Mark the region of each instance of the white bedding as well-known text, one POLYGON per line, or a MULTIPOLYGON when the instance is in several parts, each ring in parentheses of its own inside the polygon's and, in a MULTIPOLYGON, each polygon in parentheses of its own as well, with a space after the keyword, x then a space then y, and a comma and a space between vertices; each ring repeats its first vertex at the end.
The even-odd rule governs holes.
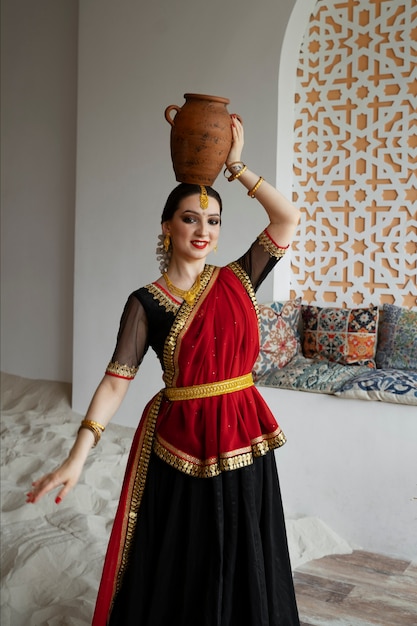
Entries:
MULTIPOLYGON (((82 418, 70 409, 70 384, 26 379, 8 374, 2 374, 1 382, 2 402, 1 507, 2 538, 1 626, 87 626, 91 620, 106 547, 117 503, 134 428, 111 424, 106 430, 97 448, 93 449, 88 459, 80 482, 60 505, 56 505, 53 496, 46 496, 38 505, 26 504, 26 495, 34 479, 51 470, 66 456, 82 418)), ((312 559, 333 553, 351 553, 351 547, 317 518, 304 518, 297 520, 286 520, 292 564, 294 568, 312 559)))

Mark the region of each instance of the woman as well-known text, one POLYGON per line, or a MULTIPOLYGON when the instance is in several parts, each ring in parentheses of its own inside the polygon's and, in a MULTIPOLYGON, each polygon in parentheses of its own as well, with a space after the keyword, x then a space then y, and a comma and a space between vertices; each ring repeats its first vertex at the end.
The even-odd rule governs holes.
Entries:
POLYGON ((222 203, 214 189, 180 183, 169 196, 162 217, 162 275, 153 283, 130 294, 122 316, 115 352, 91 403, 68 458, 59 469, 35 482, 27 501, 35 502, 53 488, 61 487, 55 502, 59 503, 77 482, 90 448, 97 443, 104 428, 119 407, 149 345, 154 349, 162 365, 166 387, 148 403, 134 438, 107 554, 93 622, 93 626, 139 624, 143 626, 232 626, 239 624, 258 626, 299 625, 294 594, 275 459, 273 450, 285 443, 285 436, 253 383, 251 372, 259 350, 256 290, 287 249, 299 219, 298 211, 275 189, 241 162, 244 136, 241 122, 232 116, 233 143, 226 162, 229 181, 238 180, 266 210, 270 224, 240 259, 222 268, 206 265, 206 256, 216 248, 220 230, 222 203))

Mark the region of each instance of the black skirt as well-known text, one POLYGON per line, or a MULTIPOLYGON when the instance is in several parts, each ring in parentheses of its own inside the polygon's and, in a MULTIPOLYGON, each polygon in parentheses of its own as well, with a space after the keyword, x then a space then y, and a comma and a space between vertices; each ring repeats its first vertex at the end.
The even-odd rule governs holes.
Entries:
POLYGON ((279 485, 274 452, 254 460, 253 465, 224 473, 214 478, 196 478, 185 475, 152 455, 131 554, 121 588, 116 598, 109 624, 113 626, 300 626, 294 592, 279 485))

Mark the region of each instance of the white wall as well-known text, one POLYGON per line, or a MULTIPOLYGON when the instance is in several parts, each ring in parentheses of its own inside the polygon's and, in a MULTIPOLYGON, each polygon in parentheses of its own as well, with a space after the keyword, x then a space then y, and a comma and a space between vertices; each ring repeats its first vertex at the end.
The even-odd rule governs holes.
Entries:
MULTIPOLYGON (((278 71, 281 45, 294 1, 242 0, 238 5, 217 0, 210 2, 182 0, 174 5, 168 0, 145 4, 131 1, 91 0, 80 5, 79 56, 79 88, 76 219, 73 400, 74 410, 84 412, 112 352, 121 311, 128 294, 134 289, 155 279, 158 274, 155 251, 161 211, 167 195, 176 183, 171 164, 169 148, 170 127, 164 118, 164 109, 170 104, 182 105, 184 92, 200 92, 228 97, 231 101, 229 112, 237 111, 243 118, 246 130, 245 159, 252 169, 275 182, 276 158, 278 71)), ((263 212, 238 183, 231 185, 221 176, 215 185, 223 196, 225 207, 219 252, 213 262, 227 262, 240 255, 266 223, 263 212)), ((155 358, 148 355, 115 421, 134 425, 150 393, 161 387, 161 376, 155 358)), ((272 300, 272 277, 259 297, 272 300)))
POLYGON ((413 406, 362 400, 344 399, 329 395, 281 389, 259 388, 287 437, 287 443, 276 454, 286 516, 290 518, 308 516, 319 517, 353 547, 413 560, 417 559, 416 524, 416 465, 415 444, 417 436, 416 410, 413 406))
POLYGON ((4 371, 26 377, 70 381, 72 372, 73 249, 74 243, 76 105, 77 63, 77 3, 73 0, 2 0, 1 5, 1 141, 1 260, 1 366, 4 371))

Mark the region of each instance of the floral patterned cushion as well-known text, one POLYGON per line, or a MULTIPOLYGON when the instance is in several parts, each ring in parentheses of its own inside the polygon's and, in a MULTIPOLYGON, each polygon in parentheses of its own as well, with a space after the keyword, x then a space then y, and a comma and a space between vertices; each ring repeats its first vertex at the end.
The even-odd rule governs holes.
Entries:
POLYGON ((278 369, 284 367, 301 349, 298 327, 300 319, 301 298, 280 302, 277 301, 259 305, 260 313, 260 353, 253 369, 253 375, 255 380, 271 369, 278 369))
POLYGON ((336 393, 337 396, 345 398, 353 398, 367 400, 375 400, 387 402, 413 405, 417 405, 417 370, 408 370, 406 371, 397 369, 377 370, 370 370, 355 377, 351 380, 346 382, 336 393))
POLYGON ((417 311, 415 311, 394 305, 384 303, 382 311, 382 317, 379 328, 379 335, 376 356, 376 363, 378 368, 386 368, 409 369, 417 370, 417 311))
POLYGON ((343 384, 354 378, 360 373, 369 372, 369 368, 365 366, 356 366, 354 367, 333 362, 322 360, 307 359, 302 354, 298 354, 282 369, 271 369, 263 374, 256 382, 257 386, 274 387, 279 388, 330 394, 334 394, 343 384))
POLYGON ((342 364, 350 364, 367 365, 375 368, 376 336, 379 314, 377 306, 358 308, 319 307, 311 305, 303 305, 301 309, 304 330, 303 339, 303 353, 306 358, 324 359, 342 364))

